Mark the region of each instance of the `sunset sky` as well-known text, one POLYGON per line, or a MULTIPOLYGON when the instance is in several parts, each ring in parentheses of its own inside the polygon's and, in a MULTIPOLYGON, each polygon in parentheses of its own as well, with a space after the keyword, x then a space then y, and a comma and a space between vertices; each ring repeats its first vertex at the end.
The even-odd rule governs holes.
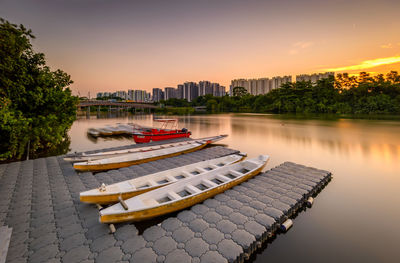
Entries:
POLYGON ((32 29, 36 38, 33 42, 35 50, 45 53, 48 63, 54 70, 60 68, 72 76, 74 94, 87 95, 90 91, 92 98, 97 92, 104 91, 162 88, 189 81, 209 80, 229 87, 230 81, 236 78, 257 78, 297 74, 330 71, 355 73, 361 71, 386 74, 389 70, 400 70, 400 1, 381 0, 377 1, 364 0, 350 1, 335 0, 327 1, 315 0, 303 1, 201 0, 122 1, 116 0, 0 0, 0 16, 13 23, 22 24, 32 29))

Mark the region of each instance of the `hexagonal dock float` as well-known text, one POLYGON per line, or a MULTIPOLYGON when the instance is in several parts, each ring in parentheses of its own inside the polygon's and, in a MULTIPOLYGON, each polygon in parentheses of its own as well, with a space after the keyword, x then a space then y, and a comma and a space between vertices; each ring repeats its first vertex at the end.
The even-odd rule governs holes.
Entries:
POLYGON ((110 184, 144 175, 238 152, 221 146, 216 146, 174 157, 101 173, 77 173, 70 163, 64 161, 62 156, 51 157, 0 165, 0 226, 6 225, 13 228, 6 262, 123 262, 243 262, 276 232, 287 219, 292 217, 326 185, 332 177, 330 172, 289 162, 284 163, 202 203, 180 212, 160 219, 151 226, 145 227, 143 233, 139 233, 139 226, 132 224, 117 224, 115 234, 110 234, 109 226, 98 222, 98 209, 93 205, 84 204, 79 201, 79 192, 98 187, 103 183, 110 184))

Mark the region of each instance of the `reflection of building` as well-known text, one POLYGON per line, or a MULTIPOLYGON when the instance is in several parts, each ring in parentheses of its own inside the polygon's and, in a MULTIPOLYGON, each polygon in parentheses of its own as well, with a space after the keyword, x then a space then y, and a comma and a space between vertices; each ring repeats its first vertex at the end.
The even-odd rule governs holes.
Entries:
POLYGON ((327 73, 322 73, 316 74, 318 73, 310 74, 312 75, 306 74, 296 75, 296 82, 305 81, 309 81, 313 83, 317 83, 317 81, 322 79, 329 78, 329 76, 335 76, 335 73, 333 72, 325 72, 327 73))
POLYGON ((271 79, 267 78, 253 79, 236 79, 231 81, 231 88, 230 93, 232 93, 233 88, 238 87, 244 87, 247 91, 249 94, 256 95, 266 94, 267 93, 274 89, 280 88, 282 84, 293 81, 291 76, 284 76, 282 77, 278 76, 276 77, 272 77, 271 79))

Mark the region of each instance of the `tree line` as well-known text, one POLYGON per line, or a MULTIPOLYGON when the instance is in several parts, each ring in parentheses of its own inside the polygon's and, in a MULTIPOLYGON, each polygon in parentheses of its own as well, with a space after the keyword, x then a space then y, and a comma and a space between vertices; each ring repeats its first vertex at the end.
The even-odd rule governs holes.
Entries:
POLYGON ((381 74, 372 77, 369 73, 363 72, 356 76, 351 76, 347 73, 339 74, 335 77, 331 76, 329 78, 318 80, 315 84, 309 81, 295 82, 289 82, 282 85, 281 88, 275 89, 264 95, 251 95, 242 87, 234 87, 232 96, 215 97, 211 95, 201 96, 196 98, 191 102, 179 99, 170 99, 166 101, 161 101, 162 104, 175 107, 183 107, 206 106, 209 113, 224 112, 245 112, 268 113, 322 113, 345 114, 400 114, 400 76, 397 71, 392 71, 385 75, 381 74))
POLYGON ((67 133, 76 117, 76 105, 79 99, 71 95, 71 91, 68 87, 72 82, 70 76, 61 70, 52 71, 46 64, 44 53, 35 53, 32 47, 31 41, 34 37, 31 32, 22 25, 16 25, 0 18, 0 160, 17 160, 29 156, 34 157, 52 152, 56 154, 64 153, 68 150, 69 140, 67 133))

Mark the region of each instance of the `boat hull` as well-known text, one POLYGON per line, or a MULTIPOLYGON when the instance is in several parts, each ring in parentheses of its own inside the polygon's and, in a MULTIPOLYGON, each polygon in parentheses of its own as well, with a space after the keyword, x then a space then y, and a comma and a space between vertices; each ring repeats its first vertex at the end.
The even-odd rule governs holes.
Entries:
POLYGON ((114 163, 102 164, 97 164, 89 165, 91 164, 84 165, 74 164, 74 169, 78 170, 79 171, 100 171, 116 169, 144 163, 175 156, 196 151, 205 147, 208 143, 204 143, 198 146, 184 151, 178 152, 147 158, 142 159, 123 162, 114 163))
MULTIPOLYGON (((131 191, 119 193, 112 193, 105 195, 106 194, 100 195, 80 195, 80 200, 81 202, 97 204, 114 204, 119 202, 119 197, 121 196, 123 200, 125 200, 135 196, 141 194, 166 186, 172 183, 174 183, 172 181, 171 183, 167 183, 162 185, 159 185, 138 190, 138 189, 133 190, 131 191)), ((242 155, 244 156, 233 163, 235 163, 239 162, 245 159, 247 155, 242 155)))
POLYGON ((189 138, 191 134, 190 132, 186 132, 184 133, 162 133, 142 134, 134 134, 133 137, 135 142, 138 143, 148 143, 152 141, 159 141, 172 139, 181 138, 189 138))
POLYGON ((102 223, 116 223, 132 221, 134 222, 141 221, 149 219, 166 214, 178 211, 194 205, 214 196, 227 190, 251 178, 260 173, 267 163, 264 163, 263 165, 252 172, 244 176, 239 179, 220 186, 212 189, 201 194, 197 195, 187 198, 168 204, 144 210, 116 214, 100 215, 99 221, 102 223))
POLYGON ((170 184, 165 184, 160 186, 150 187, 145 189, 130 191, 131 192, 126 192, 119 194, 100 195, 92 196, 80 196, 80 201, 85 203, 102 204, 114 204, 118 202, 119 202, 120 195, 122 199, 125 200, 129 198, 133 197, 137 195, 142 194, 147 192, 170 184))

